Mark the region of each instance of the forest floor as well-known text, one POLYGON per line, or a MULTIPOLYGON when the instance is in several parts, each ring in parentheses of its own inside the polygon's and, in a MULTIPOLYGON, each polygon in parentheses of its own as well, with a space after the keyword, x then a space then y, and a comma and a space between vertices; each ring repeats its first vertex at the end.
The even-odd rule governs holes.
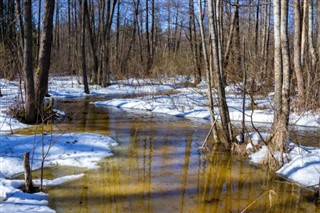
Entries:
MULTIPOLYGON (((0 105, 0 193, 0 209, 4 212, 18 212, 22 211, 37 212, 55 212, 48 207, 47 195, 43 193, 27 194, 22 192, 23 180, 12 180, 12 176, 23 172, 22 159, 22 154, 29 151, 33 154, 32 168, 37 169, 41 167, 42 146, 46 152, 50 147, 49 155, 45 158, 45 166, 61 165, 90 168, 97 168, 97 162, 103 158, 112 155, 111 148, 118 143, 105 135, 82 133, 72 133, 37 135, 24 136, 11 133, 16 129, 29 127, 8 115, 9 107, 19 102, 19 82, 0 79, 0 86, 2 94, 0 105)), ((49 94, 54 98, 70 99, 91 96, 108 96, 117 97, 117 95, 139 95, 134 98, 115 98, 105 101, 98 101, 90 103, 100 107, 117 107, 135 113, 161 113, 184 118, 209 120, 209 112, 207 108, 206 87, 204 81, 196 87, 188 87, 190 79, 183 76, 165 79, 161 81, 153 79, 131 79, 114 82, 111 86, 104 88, 94 85, 90 85, 90 95, 84 93, 80 78, 72 77, 51 76, 49 82, 49 94)), ((320 173, 320 140, 317 147, 306 147, 287 141, 288 153, 284 156, 287 162, 276 172, 279 174, 305 187, 319 187, 320 173)), ((255 110, 251 110, 250 97, 245 97, 245 118, 248 124, 252 122, 258 126, 271 126, 273 120, 272 93, 264 96, 255 96, 255 110)), ((240 85, 227 86, 227 101, 229 106, 230 116, 233 122, 243 121, 242 105, 243 101, 240 85)), ((320 127, 320 113, 303 112, 301 113, 291 113, 290 124, 296 128, 313 128, 318 131, 320 127)), ((53 186, 81 177, 85 174, 76 174, 71 176, 67 176, 52 180, 44 180, 44 186, 53 186)), ((253 163, 260 163, 268 153, 267 147, 263 146, 258 151, 248 156, 253 163)), ((245 136, 250 136, 254 144, 262 140, 257 133, 250 132, 245 136)), ((264 132, 262 136, 267 137, 270 132, 264 132)), ((35 185, 39 185, 40 180, 34 180, 35 185)), ((247 144, 247 149, 252 149, 251 144, 247 144)), ((218 117, 218 109, 214 108, 215 113, 218 117)))

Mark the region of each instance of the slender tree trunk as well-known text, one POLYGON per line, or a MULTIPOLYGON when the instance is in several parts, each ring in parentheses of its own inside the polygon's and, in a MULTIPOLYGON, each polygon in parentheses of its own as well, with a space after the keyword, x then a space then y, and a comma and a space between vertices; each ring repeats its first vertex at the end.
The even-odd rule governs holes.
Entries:
POLYGON ((88 1, 86 0, 79 0, 79 1, 82 8, 81 15, 82 24, 81 22, 81 59, 82 63, 81 63, 83 79, 84 88, 84 92, 88 94, 90 93, 88 84, 87 75, 87 68, 86 59, 85 42, 85 29, 86 23, 85 12, 85 7, 86 3, 83 1, 88 1))
POLYGON ((32 0, 24 0, 24 39, 23 62, 23 66, 25 89, 25 103, 24 107, 25 113, 25 118, 27 123, 34 123, 36 120, 36 113, 37 115, 35 104, 35 100, 34 77, 33 70, 32 61, 33 63, 32 56, 32 0))
POLYGON ((96 47, 95 41, 93 33, 93 29, 92 29, 90 20, 88 8, 87 2, 88 1, 84 0, 84 13, 86 21, 85 24, 89 38, 92 56, 93 68, 91 83, 93 84, 97 84, 98 73, 98 69, 99 65, 96 47))
POLYGON ((270 29, 270 8, 271 6, 267 4, 267 0, 264 1, 265 5, 264 18, 263 35, 262 50, 261 48, 262 53, 261 54, 264 60, 262 68, 261 79, 265 79, 267 71, 268 65, 269 51, 269 47, 270 29))
POLYGON ((256 10, 255 28, 255 48, 254 48, 256 57, 257 57, 259 49, 258 43, 259 37, 259 30, 260 14, 260 0, 258 0, 256 10))
POLYGON ((214 141, 219 142, 217 126, 216 121, 214 114, 214 105, 212 91, 212 83, 211 85, 212 79, 211 72, 209 66, 208 53, 206 45, 203 22, 203 13, 202 4, 201 0, 198 0, 199 14, 199 24, 201 40, 202 48, 203 52, 204 62, 206 72, 207 84, 207 92, 209 104, 210 119, 214 141))
POLYGON ((20 32, 19 35, 20 44, 20 48, 18 48, 20 55, 21 56, 23 56, 24 42, 24 25, 22 17, 21 8, 21 4, 20 0, 16 0, 15 4, 16 6, 16 15, 18 22, 20 32))
POLYGON ((50 66, 51 52, 52 43, 53 37, 53 16, 54 12, 55 0, 44 0, 44 12, 42 24, 43 26, 41 37, 39 53, 39 63, 36 72, 35 78, 36 80, 35 84, 36 92, 36 98, 38 106, 37 105, 39 113, 42 109, 43 104, 43 100, 48 89, 48 79, 50 66))
MULTIPOLYGON (((317 9, 317 35, 316 33, 317 37, 317 49, 318 59, 320 58, 320 1, 318 0, 316 1, 317 9)), ((318 72, 320 68, 319 63, 320 65, 320 60, 318 60, 318 61, 318 72)))
MULTIPOLYGON (((311 82, 311 78, 313 78, 312 74, 315 72, 316 64, 317 62, 316 51, 314 47, 313 30, 313 1, 311 0, 309 0, 308 5, 308 46, 309 52, 311 59, 311 69, 308 76, 309 76, 310 80, 309 78, 308 82, 311 82)), ((309 85, 310 87, 310 84, 309 85)))
MULTIPOLYGON (((40 50, 40 46, 41 32, 41 10, 42 0, 39 0, 38 3, 38 22, 37 26, 38 24, 37 28, 38 27, 37 31, 38 29, 37 34, 38 38, 37 43, 38 47, 37 45, 37 51, 39 54, 40 50)), ((39 55, 38 53, 37 56, 37 63, 39 63, 39 55)))
POLYGON ((301 41, 301 63, 304 68, 305 62, 305 54, 307 35, 307 25, 308 17, 307 19, 308 4, 308 0, 303 0, 303 13, 302 24, 301 41))
POLYGON ((283 122, 286 126, 286 128, 288 128, 288 124, 290 111, 290 79, 291 73, 290 60, 288 30, 288 4, 289 4, 287 0, 281 0, 281 47, 282 53, 283 75, 282 96, 282 111, 284 118, 283 117, 283 122))
MULTIPOLYGON (((226 48, 224 56, 224 67, 226 68, 228 66, 232 43, 235 32, 236 27, 240 27, 238 26, 239 20, 239 8, 238 3, 239 5, 239 0, 236 0, 235 2, 234 11, 232 15, 231 22, 231 24, 228 36, 228 40, 226 42, 226 48)), ((240 35, 239 34, 235 35, 240 37, 240 35)), ((238 39, 237 37, 236 39, 238 39)))
POLYGON ((103 41, 103 49, 104 53, 103 54, 103 58, 105 66, 104 66, 102 71, 101 72, 101 86, 108 86, 110 83, 111 71, 111 67, 110 62, 111 62, 110 58, 111 38, 111 29, 113 21, 114 14, 116 3, 117 5, 117 0, 107 0, 106 11, 106 20, 104 24, 103 31, 103 36, 104 34, 105 38, 103 41))
POLYGON ((30 164, 30 152, 26 152, 28 153, 24 153, 23 156, 24 173, 25 179, 25 188, 27 193, 30 193, 34 191, 34 188, 32 180, 32 176, 30 164))
POLYGON ((68 61, 67 60, 68 65, 68 69, 69 73, 73 73, 70 71, 72 71, 71 54, 71 40, 72 42, 71 37, 71 3, 70 1, 72 0, 68 0, 67 2, 68 6, 67 4, 68 18, 68 42, 67 40, 68 44, 67 43, 68 47, 68 57, 67 55, 68 61))
POLYGON ((274 123, 275 125, 278 121, 282 111, 282 81, 283 83, 282 74, 282 62, 281 47, 280 28, 281 19, 280 13, 281 15, 280 6, 280 0, 273 0, 274 9, 274 83, 274 92, 275 90, 274 99, 274 113, 275 111, 274 119, 274 123))
POLYGON ((152 63, 151 48, 151 42, 149 30, 149 0, 146 0, 146 8, 145 21, 146 37, 147 53, 147 62, 146 73, 149 73, 152 67, 152 63))
POLYGON ((209 1, 208 4, 209 27, 209 31, 211 39, 211 51, 214 68, 217 84, 217 85, 219 112, 222 125, 223 133, 225 137, 225 141, 222 141, 226 149, 230 149, 231 144, 233 140, 233 136, 227 103, 226 104, 225 86, 225 82, 224 75, 222 54, 221 43, 221 33, 220 23, 222 14, 220 13, 221 1, 219 0, 215 2, 209 1))
MULTIPOLYGON (((288 124, 290 112, 290 98, 289 100, 290 92, 290 59, 288 37, 288 0, 274 0, 274 16, 275 50, 274 60, 275 58, 275 98, 274 102, 275 106, 274 115, 275 117, 273 133, 273 137, 271 143, 273 146, 273 150, 284 152, 284 144, 288 137, 288 124), (281 99, 276 99, 278 97, 281 99)), ((278 165, 283 163, 283 158, 281 162, 274 162, 278 165)))
POLYGON ((294 64, 294 69, 297 80, 297 87, 299 99, 303 102, 305 94, 304 93, 304 83, 302 70, 301 57, 301 13, 300 0, 295 0, 294 3, 294 25, 295 23, 294 30, 294 56, 293 60, 294 64))
POLYGON ((194 70, 194 84, 197 85, 200 83, 201 79, 201 68, 200 59, 198 51, 197 38, 197 34, 195 20, 194 0, 189 0, 189 41, 192 55, 194 70))
POLYGON ((56 13, 55 22, 55 40, 56 46, 59 52, 60 46, 60 13, 59 0, 55 0, 56 2, 56 11, 55 15, 56 13))

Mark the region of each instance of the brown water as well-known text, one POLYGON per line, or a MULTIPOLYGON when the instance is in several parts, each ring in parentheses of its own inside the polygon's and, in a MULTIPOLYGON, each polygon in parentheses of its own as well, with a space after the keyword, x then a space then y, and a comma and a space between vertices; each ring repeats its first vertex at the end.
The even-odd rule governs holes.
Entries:
POLYGON ((238 157, 218 150, 209 157, 198 152, 198 148, 204 139, 209 128, 208 122, 201 122, 161 115, 128 113, 115 108, 107 109, 97 108, 85 101, 79 101, 75 103, 60 103, 58 108, 72 113, 72 120, 57 126, 60 131, 81 131, 92 132, 110 135, 120 143, 113 151, 114 155, 100 162, 101 169, 83 171, 76 168, 65 168, 58 167, 46 170, 48 177, 54 178, 63 175, 83 172, 87 175, 81 179, 48 189, 50 197, 49 206, 59 212, 217 212, 240 212, 246 209, 246 212, 320 212, 319 208, 312 201, 312 193, 285 181, 276 176, 272 173, 249 164, 247 160, 238 157))

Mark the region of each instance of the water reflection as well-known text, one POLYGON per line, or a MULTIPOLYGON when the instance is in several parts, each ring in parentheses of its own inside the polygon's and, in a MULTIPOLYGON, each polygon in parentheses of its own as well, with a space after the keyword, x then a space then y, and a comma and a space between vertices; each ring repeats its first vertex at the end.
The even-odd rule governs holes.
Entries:
POLYGON ((209 128, 206 124, 202 124, 179 118, 171 118, 167 116, 149 115, 137 116, 115 109, 104 110, 88 105, 84 107, 88 113, 78 113, 73 120, 70 120, 69 127, 81 131, 90 131, 106 133, 113 136, 120 144, 114 151, 114 156, 101 161, 101 169, 87 171, 86 176, 81 179, 49 190, 50 198, 50 206, 60 212, 240 212, 248 207, 247 212, 319 212, 319 208, 308 200, 312 194, 292 184, 284 182, 267 171, 253 166, 235 156, 225 153, 219 149, 211 155, 207 156, 201 155, 197 148, 204 138, 209 128))

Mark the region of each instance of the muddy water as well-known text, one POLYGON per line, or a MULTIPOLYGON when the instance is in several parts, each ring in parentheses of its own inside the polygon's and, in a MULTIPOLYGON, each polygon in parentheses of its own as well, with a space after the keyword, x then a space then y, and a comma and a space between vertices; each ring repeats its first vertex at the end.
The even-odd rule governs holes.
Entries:
POLYGON ((81 179, 52 188, 47 189, 50 196, 49 206, 59 212, 240 212, 244 210, 248 212, 320 212, 319 208, 312 201, 312 193, 287 182, 274 175, 273 173, 249 164, 247 161, 219 150, 210 156, 201 155, 197 149, 205 137, 209 128, 208 123, 161 115, 147 114, 140 115, 126 112, 115 108, 107 109, 96 108, 87 101, 79 101, 75 103, 60 103, 59 108, 70 113, 70 120, 55 127, 61 131, 85 131, 110 135, 120 143, 113 151, 114 155, 100 162, 101 168, 96 170, 82 170, 75 168, 53 168, 46 171, 49 177, 57 177, 63 175, 83 172, 87 175, 81 179))

